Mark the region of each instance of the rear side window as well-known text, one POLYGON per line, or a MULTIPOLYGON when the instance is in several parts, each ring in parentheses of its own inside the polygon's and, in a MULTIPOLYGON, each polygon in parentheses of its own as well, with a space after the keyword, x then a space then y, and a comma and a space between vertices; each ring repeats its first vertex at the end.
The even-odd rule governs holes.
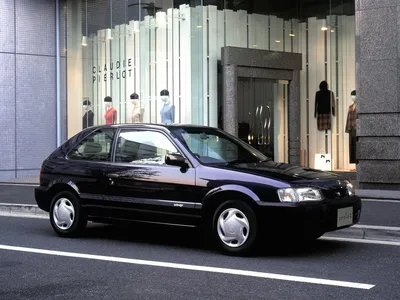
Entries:
POLYGON ((79 160, 102 161, 111 161, 111 151, 113 140, 114 134, 114 130, 106 129, 104 130, 98 130, 93 133, 83 140, 75 147, 72 149, 68 155, 68 159, 79 160))
POLYGON ((165 154, 178 153, 176 148, 166 136, 161 133, 153 131, 131 131, 127 130, 121 132, 118 138, 115 160, 118 162, 137 164, 142 164, 165 165, 165 154))

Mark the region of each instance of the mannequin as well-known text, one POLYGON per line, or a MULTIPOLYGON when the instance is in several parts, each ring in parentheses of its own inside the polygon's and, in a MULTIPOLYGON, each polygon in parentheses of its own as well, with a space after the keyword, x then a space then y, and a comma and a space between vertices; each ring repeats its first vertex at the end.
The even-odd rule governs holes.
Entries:
POLYGON ((175 109, 174 105, 170 102, 169 91, 164 89, 160 92, 160 96, 161 100, 164 104, 160 111, 161 119, 161 123, 165 124, 169 124, 174 123, 175 113, 175 109))
POLYGON ((85 112, 82 122, 82 128, 84 129, 88 127, 90 127, 94 125, 94 114, 92 111, 91 106, 91 102, 88 100, 84 100, 83 103, 83 108, 85 112))
POLYGON ((131 102, 133 106, 132 117, 132 123, 139 123, 143 122, 143 115, 144 109, 141 109, 141 107, 139 97, 136 93, 134 93, 130 95, 131 102))
POLYGON ((326 81, 322 81, 319 86, 320 90, 316 93, 315 100, 315 111, 314 115, 317 119, 317 126, 319 131, 327 130, 331 130, 331 115, 335 116, 335 104, 334 93, 328 89, 328 84, 326 81))
POLYGON ((351 97, 353 102, 354 103, 349 106, 347 118, 345 132, 350 134, 349 135, 349 162, 352 163, 356 163, 356 122, 357 118, 356 105, 356 90, 351 91, 351 97))
POLYGON ((106 112, 104 116, 105 120, 107 125, 112 124, 116 124, 117 122, 117 112, 114 107, 113 109, 112 102, 112 98, 109 96, 108 96, 104 98, 104 100, 106 107, 106 112))

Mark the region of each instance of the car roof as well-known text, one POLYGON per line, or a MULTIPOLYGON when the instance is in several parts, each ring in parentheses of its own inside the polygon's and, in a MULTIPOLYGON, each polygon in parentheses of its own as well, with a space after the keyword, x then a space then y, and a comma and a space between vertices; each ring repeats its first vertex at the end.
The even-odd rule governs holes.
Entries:
POLYGON ((180 128, 184 129, 185 128, 209 129, 213 129, 218 130, 217 128, 207 126, 188 124, 174 124, 166 125, 162 124, 142 123, 120 123, 122 124, 104 125, 100 125, 91 127, 92 129, 95 128, 146 128, 170 130, 171 129, 180 128))

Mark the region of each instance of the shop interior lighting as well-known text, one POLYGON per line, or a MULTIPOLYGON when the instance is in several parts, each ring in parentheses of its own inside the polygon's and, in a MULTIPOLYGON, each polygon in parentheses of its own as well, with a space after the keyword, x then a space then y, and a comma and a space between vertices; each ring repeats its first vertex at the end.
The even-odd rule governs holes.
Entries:
POLYGON ((294 33, 290 33, 289 36, 294 37, 295 37, 295 34, 294 33))
POLYGON ((328 29, 328 27, 324 26, 322 26, 321 29, 323 31, 327 31, 328 29))
POLYGON ((282 41, 278 40, 275 40, 276 43, 280 43, 282 41))

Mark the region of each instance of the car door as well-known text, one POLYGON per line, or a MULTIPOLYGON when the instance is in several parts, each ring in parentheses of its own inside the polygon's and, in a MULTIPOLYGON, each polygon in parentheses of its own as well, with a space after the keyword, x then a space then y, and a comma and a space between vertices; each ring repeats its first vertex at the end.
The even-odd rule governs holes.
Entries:
POLYGON ((165 132, 149 129, 121 129, 117 138, 115 153, 115 160, 107 167, 106 174, 107 179, 106 200, 108 204, 113 207, 111 211, 113 215, 117 217, 148 221, 194 225, 199 221, 200 211, 197 206, 194 192, 195 186, 195 169, 189 165, 187 169, 177 166, 173 166, 165 164, 165 154, 181 153, 170 137, 165 132))
POLYGON ((76 144, 66 156, 66 163, 57 167, 58 170, 69 184, 73 186, 79 193, 83 206, 101 206, 106 187, 105 171, 111 160, 112 147, 115 130, 111 128, 103 128, 94 131, 88 136, 76 144))

